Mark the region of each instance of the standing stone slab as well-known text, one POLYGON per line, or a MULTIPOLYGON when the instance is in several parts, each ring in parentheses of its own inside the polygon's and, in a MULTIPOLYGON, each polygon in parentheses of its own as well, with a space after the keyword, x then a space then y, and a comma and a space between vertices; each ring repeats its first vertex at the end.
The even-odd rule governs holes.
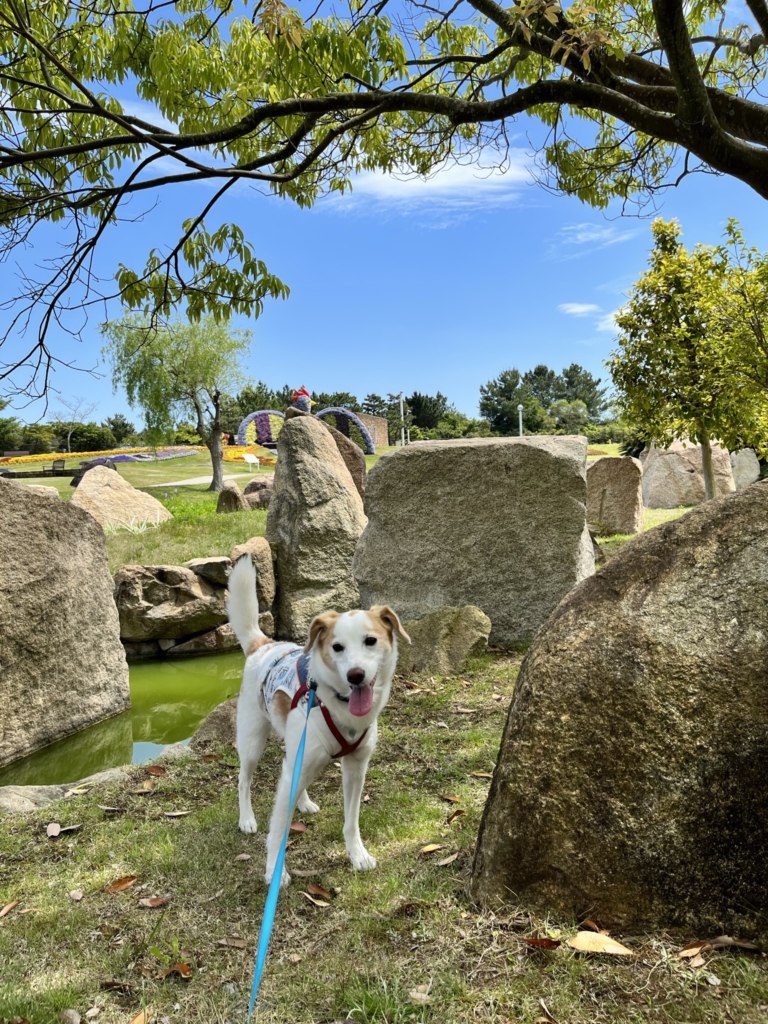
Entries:
POLYGON ((352 571, 354 549, 366 522, 360 495, 329 431, 313 416, 301 416, 287 420, 279 435, 274 490, 267 517, 266 536, 276 560, 277 592, 277 636, 300 642, 306 638, 312 617, 326 609, 347 610, 358 605, 358 593, 352 571))
POLYGON ((229 513, 249 510, 250 506, 235 481, 228 481, 223 484, 222 490, 219 492, 216 509, 217 513, 229 513))
POLYGON ((751 449, 744 449, 730 454, 731 465, 736 489, 741 490, 760 480, 760 465, 755 452, 751 449))
POLYGON ((148 524, 155 526, 172 518, 172 514, 155 497, 135 488, 117 472, 102 465, 97 465, 86 472, 77 487, 71 500, 71 504, 84 509, 104 527, 123 528, 148 524))
POLYGON ((461 671, 469 658, 478 656, 486 650, 492 622, 480 609, 473 606, 466 606, 462 608, 443 608, 429 614, 418 620, 404 623, 403 627, 411 640, 411 646, 403 642, 399 647, 397 671, 404 674, 422 671, 447 675, 455 674, 461 671))
MULTIPOLYGON (((668 449, 654 447, 647 451, 641 460, 643 464, 643 496, 645 508, 672 508, 702 504, 705 500, 705 489, 702 469, 701 446, 675 439, 668 449)), ((716 496, 723 496, 736 490, 728 451, 719 445, 712 444, 712 460, 715 479, 716 496)))
POLYGON ((15 484, 0 480, 0 535, 3 553, 0 568, 0 766, 127 709, 130 705, 127 665, 120 636, 103 531, 93 517, 68 502, 54 501, 15 484))
POLYGON ((417 619, 443 606, 477 605, 492 621, 491 644, 509 645, 529 639, 568 591, 595 569, 592 544, 586 524, 586 438, 537 436, 522 438, 489 438, 415 443, 381 458, 368 475, 365 507, 369 522, 355 552, 354 568, 363 606, 390 604, 404 620, 417 619))
POLYGON ((604 926, 632 932, 678 927, 695 936, 768 934, 768 483, 758 483, 735 495, 707 502, 684 516, 633 539, 598 572, 567 596, 533 642, 518 678, 479 835, 473 874, 474 895, 488 904, 515 902, 537 913, 561 913, 580 921, 586 912, 604 926))
POLYGON ((643 467, 639 460, 631 457, 603 457, 587 464, 587 517, 590 524, 597 527, 599 534, 605 536, 615 534, 634 534, 642 532, 644 525, 644 516, 642 486, 643 467))

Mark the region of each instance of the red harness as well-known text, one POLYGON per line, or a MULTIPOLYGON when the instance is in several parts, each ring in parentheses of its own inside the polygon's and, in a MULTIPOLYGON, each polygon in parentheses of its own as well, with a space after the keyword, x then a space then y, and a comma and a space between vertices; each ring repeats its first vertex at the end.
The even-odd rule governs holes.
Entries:
MULTIPOLYGON (((338 728, 326 706, 322 702, 316 695, 315 706, 320 708, 325 721, 330 731, 340 746, 340 751, 332 756, 333 760, 337 759, 352 753, 357 749, 367 734, 367 728, 353 744, 348 742, 338 728)), ((291 705, 291 711, 295 708, 299 702, 309 691, 309 687, 305 681, 294 694, 291 705)))

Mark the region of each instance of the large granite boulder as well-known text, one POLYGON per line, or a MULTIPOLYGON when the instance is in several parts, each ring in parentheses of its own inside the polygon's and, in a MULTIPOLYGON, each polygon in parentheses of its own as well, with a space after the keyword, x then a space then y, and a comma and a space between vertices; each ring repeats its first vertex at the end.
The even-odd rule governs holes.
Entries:
POLYGON ((492 620, 491 643, 510 646, 529 639, 568 591, 594 571, 594 557, 586 520, 586 438, 534 436, 522 438, 487 438, 415 443, 381 458, 368 475, 365 506, 369 521, 355 552, 354 568, 363 606, 390 604, 403 619, 417 619, 443 606, 477 605, 492 620))
POLYGON ((249 510, 250 506, 238 486, 234 481, 229 481, 224 483, 221 491, 219 492, 216 511, 218 513, 229 513, 249 510))
POLYGON ((70 503, 87 511, 102 527, 121 528, 140 526, 144 524, 157 525, 172 518, 172 514, 153 496, 135 488, 117 472, 99 464, 86 472, 74 493, 70 503))
POLYGON ((644 525, 642 483, 643 467, 639 460, 631 457, 603 457, 587 464, 587 516, 589 523, 597 528, 597 532, 604 536, 616 534, 634 534, 642 532, 644 525))
MULTIPOLYGON (((326 420, 318 420, 331 435, 361 497, 364 498, 367 467, 365 455, 361 448, 326 420)), ((286 412, 286 419, 302 416, 307 416, 311 414, 297 408, 291 407, 286 412)))
POLYGON ((270 609, 274 603, 276 592, 276 584, 272 552, 269 544, 264 537, 252 537, 248 541, 233 547, 230 553, 230 558, 233 565, 242 555, 249 555, 256 570, 257 578, 257 598, 260 611, 264 612, 270 609))
POLYGON ((120 618, 120 636, 126 641, 141 641, 165 639, 178 639, 214 629, 228 621, 225 605, 226 590, 195 574, 191 569, 180 566, 155 566, 125 565, 118 570, 114 578, 114 598, 120 618))
POLYGON ((731 453, 730 458, 735 487, 739 491, 760 480, 760 465, 756 454, 753 449, 744 449, 731 453))
POLYGON ((453 676, 461 671, 470 657, 475 657, 485 652, 491 629, 491 620, 478 608, 469 605, 462 608, 445 607, 430 613, 420 619, 404 623, 404 629, 411 639, 411 645, 400 644, 397 671, 404 674, 423 671, 453 676))
POLYGON ((480 831, 473 872, 473 894, 487 904, 515 902, 537 912, 593 917, 604 925, 632 932, 679 927, 694 935, 749 935, 768 931, 768 555, 768 483, 759 483, 731 497, 710 501, 677 520, 638 536, 563 600, 530 647, 517 682, 480 831))
POLYGON ((0 535, 2 546, 2 567, 0 577, 0 766, 127 709, 130 705, 127 664, 120 637, 103 531, 92 517, 69 502, 55 501, 31 492, 27 487, 0 479, 0 535))
MULTIPOLYGON (((700 445, 674 440, 668 449, 653 447, 643 455, 643 497, 645 508, 673 508, 696 505, 705 501, 705 492, 700 445)), ((719 445, 712 444, 712 458, 715 480, 716 496, 722 496, 735 491, 735 487, 728 450, 719 445)))
POLYGON ((278 637, 301 641, 306 638, 310 622, 315 615, 326 609, 346 610, 358 606, 358 592, 352 572, 353 552, 366 521, 360 496, 330 432, 313 416, 300 416, 287 420, 278 437, 278 460, 275 475, 274 494, 268 510, 266 536, 275 557, 278 583, 276 632, 278 637))
POLYGON ((115 462, 111 459, 105 457, 81 462, 80 467, 75 471, 69 485, 73 487, 78 487, 86 473, 92 470, 98 466, 103 466, 116 472, 118 467, 115 462))

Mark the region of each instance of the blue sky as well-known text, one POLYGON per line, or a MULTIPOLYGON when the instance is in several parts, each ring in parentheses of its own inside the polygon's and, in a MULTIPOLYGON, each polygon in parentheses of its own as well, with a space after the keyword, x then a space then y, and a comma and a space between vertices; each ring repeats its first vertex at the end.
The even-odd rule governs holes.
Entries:
MULTIPOLYGON (((258 321, 236 320, 255 332, 247 373, 274 386, 303 384, 318 391, 349 390, 360 398, 369 392, 442 392, 463 412, 476 416, 480 385, 512 365, 524 370, 542 361, 558 370, 574 361, 605 378, 603 362, 613 345, 612 314, 646 264, 651 221, 598 212, 572 199, 554 196, 532 184, 525 149, 514 149, 507 174, 493 174, 468 167, 451 167, 427 182, 369 175, 359 178, 352 194, 322 201, 309 212, 244 186, 218 207, 209 227, 226 220, 237 220, 255 246, 256 253, 292 289, 289 300, 269 300, 258 321)), ((681 220, 686 244, 720 241, 727 217, 739 218, 750 242, 768 250, 768 218, 765 203, 741 183, 704 175, 691 177, 659 199, 659 214, 681 220)), ((133 214, 145 214, 139 223, 122 223, 113 228, 97 261, 102 275, 111 276, 118 260, 142 267, 149 247, 176 240, 181 220, 197 212, 210 196, 209 188, 197 184, 162 193, 154 210, 146 198, 134 202, 133 214)), ((52 381, 63 397, 82 395, 97 403, 94 420, 122 411, 140 424, 141 414, 128 408, 124 394, 113 395, 108 376, 98 378, 64 369, 52 381)), ((59 332, 50 337, 58 355, 86 368, 99 364, 98 312, 86 328, 82 344, 59 332)), ((28 421, 44 414, 40 402, 18 411, 28 421)), ((5 265, 3 291, 8 292, 10 267, 5 265)), ((33 257, 46 255, 40 244, 33 257)))

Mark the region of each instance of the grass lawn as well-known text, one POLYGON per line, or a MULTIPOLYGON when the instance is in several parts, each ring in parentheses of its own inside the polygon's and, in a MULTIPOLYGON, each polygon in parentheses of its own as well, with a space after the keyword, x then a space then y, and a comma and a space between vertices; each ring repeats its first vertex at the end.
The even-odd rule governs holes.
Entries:
MULTIPOLYGON (((360 824, 366 844, 379 861, 376 872, 355 875, 348 866, 342 840, 342 802, 339 770, 331 765, 312 792, 322 809, 293 840, 287 859, 295 881, 282 893, 256 1020, 262 1024, 302 1024, 348 1020, 364 1024, 460 1024, 555 1021, 565 1024, 721 1024, 763 1024, 768 1004, 768 975, 764 956, 727 953, 705 954, 706 966, 694 970, 675 954, 691 936, 619 936, 637 955, 626 959, 576 953, 564 945, 547 951, 526 945, 524 937, 566 938, 577 922, 541 918, 516 905, 496 915, 478 910, 467 895, 472 852, 489 781, 479 773, 491 772, 520 659, 489 655, 459 679, 416 677, 420 691, 396 682, 367 782, 360 824), (302 894, 310 882, 329 890, 328 906, 316 906, 302 894), (441 849, 422 856, 419 851, 432 842, 441 849)), ((63 1009, 99 1009, 98 1024, 128 1024, 146 1009, 146 1020, 207 1024, 244 1021, 255 946, 266 889, 263 879, 264 833, 248 837, 237 832, 236 753, 231 748, 208 760, 196 755, 171 763, 146 796, 132 792, 151 778, 143 768, 131 769, 133 778, 0 823, 0 905, 21 901, 0 922, 0 1018, 27 1017, 32 1024, 56 1024, 63 1009), (121 893, 107 894, 106 885, 133 874, 138 881, 121 893), (80 829, 49 840, 45 826, 51 821, 80 829), (161 909, 146 909, 139 900, 154 897, 169 899, 161 909), (190 979, 158 974, 181 962, 190 979), (189 811, 188 817, 167 818, 171 811, 189 811)), ((278 772, 279 746, 271 742, 253 783, 259 826, 267 822, 278 772)))

